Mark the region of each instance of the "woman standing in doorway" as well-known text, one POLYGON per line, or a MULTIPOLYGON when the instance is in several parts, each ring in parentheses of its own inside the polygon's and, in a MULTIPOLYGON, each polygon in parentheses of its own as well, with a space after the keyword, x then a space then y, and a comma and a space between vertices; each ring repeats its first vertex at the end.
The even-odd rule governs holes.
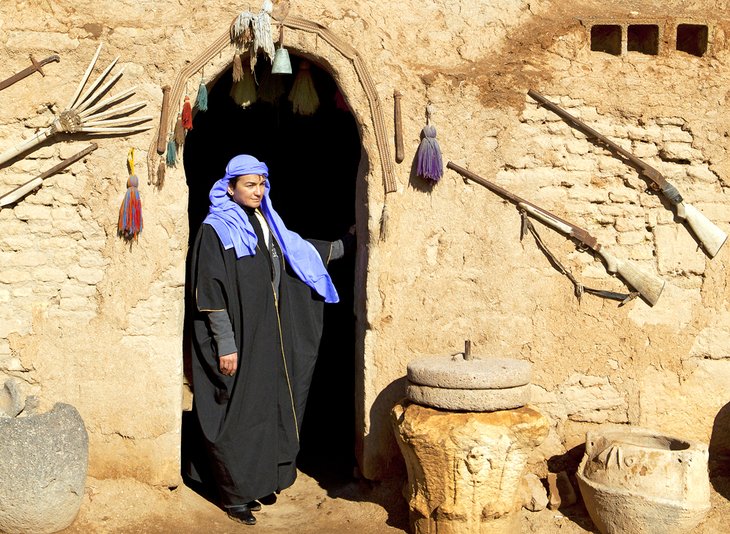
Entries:
POLYGON ((275 501, 275 494, 292 485, 296 477, 295 459, 299 448, 299 433, 322 331, 322 311, 324 302, 336 303, 339 299, 326 268, 327 261, 343 256, 345 246, 355 239, 352 235, 335 242, 307 241, 287 229, 269 200, 268 167, 250 155, 238 155, 228 162, 225 176, 216 182, 210 193, 211 206, 195 241, 191 265, 194 311, 193 326, 193 375, 194 411, 200 426, 212 477, 224 507, 232 519, 251 525, 257 521, 251 512, 261 509, 259 500, 275 501))

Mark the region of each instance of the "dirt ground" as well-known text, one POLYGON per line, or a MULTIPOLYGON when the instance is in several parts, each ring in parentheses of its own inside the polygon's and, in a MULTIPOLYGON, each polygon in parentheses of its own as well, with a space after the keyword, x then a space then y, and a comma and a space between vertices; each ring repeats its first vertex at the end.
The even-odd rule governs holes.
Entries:
MULTIPOLYGON (((245 532, 305 534, 309 533, 328 534, 355 532, 361 534, 389 534, 408 531, 408 515, 407 504, 401 493, 402 480, 392 480, 380 483, 323 476, 313 477, 300 471, 296 484, 280 494, 276 503, 255 514, 258 520, 257 526, 247 526, 231 521, 220 508, 186 486, 168 490, 153 488, 133 480, 105 480, 89 479, 80 513, 75 522, 63 534, 113 533, 128 534, 197 533, 209 531, 218 534, 245 532)), ((597 533, 584 507, 580 502, 570 507, 556 511, 545 510, 535 513, 522 509, 521 514, 521 533, 559 534, 597 533)), ((698 534, 728 534, 730 530, 730 476, 712 479, 712 508, 705 521, 694 531, 698 534)))

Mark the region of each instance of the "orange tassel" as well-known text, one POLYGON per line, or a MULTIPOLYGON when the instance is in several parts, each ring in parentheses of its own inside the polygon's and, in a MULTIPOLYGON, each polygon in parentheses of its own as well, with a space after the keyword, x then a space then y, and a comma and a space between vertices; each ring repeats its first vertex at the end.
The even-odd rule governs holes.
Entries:
POLYGON ((184 100, 184 103, 182 111, 182 123, 183 127, 187 130, 191 130, 193 127, 192 111, 192 107, 190 101, 190 99, 187 95, 184 100))
POLYGON ((118 223, 118 236, 126 240, 137 240, 139 234, 142 230, 143 226, 140 195, 138 189, 139 181, 134 172, 134 148, 129 151, 128 162, 129 170, 130 174, 127 183, 127 191, 120 207, 118 223))

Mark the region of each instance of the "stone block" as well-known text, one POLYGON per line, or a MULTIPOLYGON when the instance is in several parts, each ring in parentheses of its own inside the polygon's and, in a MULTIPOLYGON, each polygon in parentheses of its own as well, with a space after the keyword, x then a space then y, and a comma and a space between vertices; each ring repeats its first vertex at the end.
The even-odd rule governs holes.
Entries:
POLYGON ((622 246, 629 245, 635 245, 643 243, 647 241, 647 231, 625 231, 618 234, 617 239, 617 243, 622 246))
POLYGON ((16 381, 11 379, 5 381, 4 386, 0 390, 0 418, 7 417, 14 418, 22 411, 25 404, 16 381))
POLYGON ((705 163, 700 165, 690 165, 686 167, 687 176, 696 181, 704 183, 713 184, 718 183, 720 180, 717 174, 712 171, 705 163))
POLYGON ((702 159, 702 154, 692 147, 691 143, 681 142, 665 142, 660 150, 660 156, 664 159, 672 160, 693 161, 702 159))
POLYGON ((77 515, 83 498, 88 464, 88 436, 83 422, 77 410, 71 405, 58 403, 47 413, 25 417, 0 419, 0 531, 10 534, 35 533, 40 534, 57 532, 69 526, 77 515))
POLYGON ((19 203, 12 210, 17 218, 22 221, 49 221, 51 216, 49 207, 35 205, 28 203, 19 203))
POLYGON ((658 148, 654 143, 638 141, 633 142, 633 149, 632 151, 635 156, 641 159, 646 158, 656 157, 658 154, 658 148))
POLYGON ((596 377, 581 375, 572 375, 559 390, 566 405, 568 418, 575 421, 599 423, 610 422, 628 422, 628 404, 624 396, 611 385, 607 377, 596 377))
POLYGON ((659 225, 654 230, 656 245, 656 253, 658 270, 660 274, 679 273, 686 273, 701 274, 705 272, 706 266, 706 256, 698 250, 698 243, 683 225, 659 225))
POLYGON ((693 136, 688 132, 684 130, 679 126, 667 125, 662 130, 662 139, 664 142, 693 143, 693 136))
POLYGON ((642 217, 630 216, 621 218, 617 218, 614 225, 615 230, 619 232, 630 232, 635 231, 642 230, 646 231, 646 220, 642 217))
POLYGON ((681 117, 656 117, 656 123, 660 126, 684 126, 686 123, 685 119, 681 117))
POLYGON ((523 477, 521 486, 522 496, 522 502, 523 508, 533 512, 538 512, 545 509, 548 505, 548 498, 546 490, 540 478, 536 474, 529 473, 523 477))

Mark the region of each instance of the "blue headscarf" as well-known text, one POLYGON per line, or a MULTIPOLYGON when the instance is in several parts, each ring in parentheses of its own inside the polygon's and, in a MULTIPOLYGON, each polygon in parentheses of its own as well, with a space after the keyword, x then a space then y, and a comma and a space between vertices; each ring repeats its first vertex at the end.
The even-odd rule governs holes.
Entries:
MULTIPOLYGON (((239 155, 229 161, 224 177, 217 181, 212 188, 209 196, 211 204, 208 215, 203 222, 213 227, 225 249, 235 248, 236 258, 249 255, 255 255, 257 237, 246 213, 228 194, 228 186, 230 179, 241 175, 255 174, 268 178, 268 168, 266 164, 249 155, 239 155)), ((287 229, 282 220, 273 208, 269 196, 270 184, 266 178, 264 195, 261 205, 261 210, 287 261, 297 276, 306 284, 324 298, 325 302, 334 303, 339 301, 338 294, 320 257, 313 245, 302 238, 298 234, 287 229)))

